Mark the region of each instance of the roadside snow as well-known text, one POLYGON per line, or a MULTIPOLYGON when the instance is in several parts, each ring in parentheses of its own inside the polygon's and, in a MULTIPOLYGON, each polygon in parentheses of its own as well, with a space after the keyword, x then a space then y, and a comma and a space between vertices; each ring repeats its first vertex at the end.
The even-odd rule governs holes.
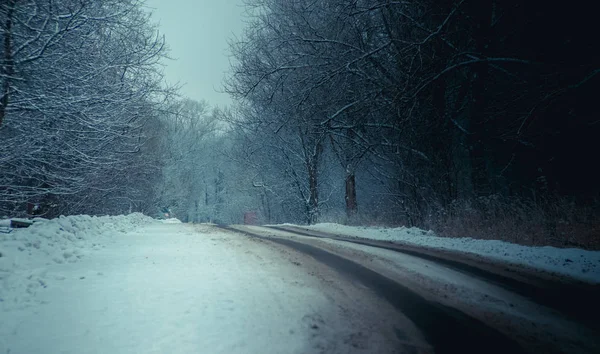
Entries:
POLYGON ((529 247, 496 240, 480 240, 469 238, 456 238, 438 237, 431 231, 427 231, 416 228, 405 228, 356 227, 330 223, 323 223, 310 226, 296 226, 319 231, 360 238, 404 243, 441 249, 471 253, 494 259, 523 265, 571 277, 593 283, 600 283, 600 252, 570 248, 566 249, 551 247, 529 247))
POLYGON ((54 264, 76 263, 89 253, 102 249, 125 233, 143 225, 155 223, 155 219, 136 213, 126 216, 109 216, 95 217, 83 215, 79 216, 60 217, 52 220, 36 219, 33 225, 27 228, 13 229, 11 233, 5 234, 0 234, 0 310, 6 310, 14 308, 23 308, 35 303, 32 297, 38 290, 47 287, 47 267, 54 264))
MULTIPOLYGON (((0 353, 253 353, 350 353, 387 352, 379 346, 386 342, 379 331, 369 332, 366 327, 355 330, 348 322, 348 312, 354 311, 340 309, 334 299, 321 289, 321 282, 285 256, 251 239, 220 231, 206 225, 164 224, 140 215, 132 215, 125 217, 92 218, 88 217, 72 217, 53 220, 31 229, 14 232, 15 239, 1 241, 10 262, 4 264, 4 287, 0 289, 0 353), (25 277, 31 283, 25 288, 11 287, 12 279, 25 277), (27 298, 31 300, 27 306, 21 306, 27 298), (17 261, 21 273, 15 273, 17 261), (86 252, 93 253, 79 259, 86 252), (97 251, 87 250, 96 247, 97 251)), ((363 324, 362 316, 355 316, 357 323, 363 324)))
POLYGON ((168 218, 170 219, 166 219, 162 220, 162 223, 169 224, 178 224, 182 223, 179 219, 175 218, 168 218))

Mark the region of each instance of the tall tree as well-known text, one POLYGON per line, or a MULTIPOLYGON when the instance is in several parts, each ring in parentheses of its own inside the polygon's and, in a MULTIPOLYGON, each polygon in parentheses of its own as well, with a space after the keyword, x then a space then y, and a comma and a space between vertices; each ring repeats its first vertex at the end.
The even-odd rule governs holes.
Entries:
POLYGON ((131 171, 132 162, 140 167, 151 168, 137 157, 144 143, 145 125, 160 110, 160 103, 170 91, 163 86, 160 61, 166 54, 164 40, 149 21, 149 15, 142 10, 142 2, 134 0, 71 1, 51 2, 35 0, 14 0, 0 4, 1 36, 5 45, 0 58, 2 69, 0 78, 2 82, 0 139, 4 142, 0 148, 0 208, 25 212, 24 203, 40 203, 52 208, 45 211, 50 215, 103 209, 97 204, 102 200, 136 194, 135 183, 124 183, 117 177, 131 171))

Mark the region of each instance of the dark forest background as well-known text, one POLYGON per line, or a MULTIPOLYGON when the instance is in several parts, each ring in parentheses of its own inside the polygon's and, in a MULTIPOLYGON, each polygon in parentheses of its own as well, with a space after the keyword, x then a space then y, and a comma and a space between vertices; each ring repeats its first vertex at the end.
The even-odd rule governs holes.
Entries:
POLYGON ((598 158, 600 150, 600 117, 596 107, 600 90, 600 44, 593 2, 568 3, 533 1, 247 0, 247 28, 242 37, 231 39, 231 69, 223 84, 237 104, 227 109, 213 109, 208 102, 196 102, 179 96, 177 88, 164 85, 162 67, 168 47, 138 0, 67 1, 9 0, 0 2, 0 212, 8 216, 121 213, 139 211, 152 215, 168 209, 183 221, 240 223, 245 212, 255 212, 261 222, 336 222, 367 225, 401 225, 432 229, 440 235, 501 239, 519 243, 600 248, 600 196, 598 158))
POLYGON ((264 1, 251 1, 253 20, 245 39, 233 43, 233 54, 240 63, 235 65, 228 89, 246 103, 243 121, 280 130, 292 120, 298 123, 291 130, 302 130, 307 183, 307 221, 314 222, 318 214, 318 166, 324 149, 331 149, 345 171, 345 199, 348 219, 373 220, 374 216, 390 223, 433 228, 445 234, 494 237, 534 243, 541 239, 560 244, 590 244, 598 241, 599 168, 596 161, 599 150, 600 117, 594 105, 600 88, 600 47, 596 37, 595 16, 591 3, 566 4, 537 1, 264 1), (360 209, 355 189, 374 190, 360 185, 366 179, 387 186, 378 201, 382 207, 360 209))

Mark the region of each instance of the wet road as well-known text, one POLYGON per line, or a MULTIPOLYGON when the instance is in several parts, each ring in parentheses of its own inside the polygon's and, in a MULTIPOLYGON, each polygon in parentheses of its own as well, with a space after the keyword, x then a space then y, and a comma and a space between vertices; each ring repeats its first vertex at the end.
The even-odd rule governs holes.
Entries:
MULTIPOLYGON (((283 246, 305 255, 335 270, 339 275, 368 288, 403 314, 416 326, 433 351, 437 353, 587 353, 598 352, 598 327, 595 315, 596 307, 591 307, 598 292, 598 287, 548 277, 489 262, 473 260, 455 255, 377 241, 359 240, 307 230, 288 227, 269 228, 240 226, 226 227, 222 226, 225 230, 283 246)), ((401 346, 397 352, 412 352, 401 346)))

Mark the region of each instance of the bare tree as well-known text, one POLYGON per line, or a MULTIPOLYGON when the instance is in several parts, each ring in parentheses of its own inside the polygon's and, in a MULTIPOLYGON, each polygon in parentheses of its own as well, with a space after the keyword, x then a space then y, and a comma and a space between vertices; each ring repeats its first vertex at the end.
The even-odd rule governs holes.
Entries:
POLYGON ((24 202, 53 205, 52 215, 63 211, 92 210, 100 201, 135 192, 135 184, 123 184, 115 177, 129 172, 133 161, 144 164, 138 157, 144 142, 144 124, 158 113, 161 102, 169 92, 162 84, 160 61, 165 55, 165 42, 149 21, 149 15, 143 12, 139 1, 62 1, 58 3, 33 0, 17 0, 1 4, 0 15, 3 24, 1 36, 5 44, 2 58, 2 95, 0 135, 4 143, 0 148, 0 198, 2 207, 23 211, 24 202))

